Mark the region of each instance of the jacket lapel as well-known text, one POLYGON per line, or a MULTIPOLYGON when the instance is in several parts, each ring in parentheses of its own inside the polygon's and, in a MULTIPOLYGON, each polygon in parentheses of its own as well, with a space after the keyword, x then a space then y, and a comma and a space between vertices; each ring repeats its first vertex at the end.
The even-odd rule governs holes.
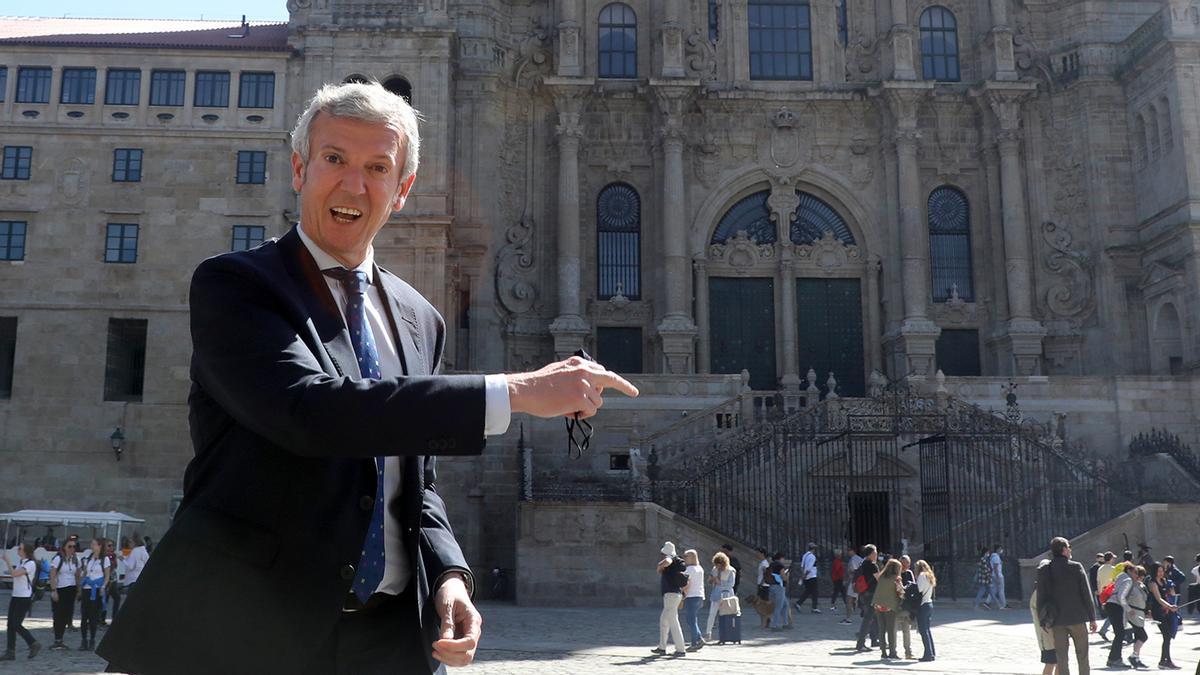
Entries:
POLYGON ((392 276, 376 265, 375 275, 396 332, 406 375, 427 375, 431 374, 420 348, 421 335, 414 309, 400 298, 404 291, 392 276))
POLYGON ((344 376, 356 381, 362 379, 345 320, 330 291, 325 278, 294 228, 277 242, 288 270, 299 289, 299 295, 306 308, 315 329, 336 371, 329 375, 344 376))

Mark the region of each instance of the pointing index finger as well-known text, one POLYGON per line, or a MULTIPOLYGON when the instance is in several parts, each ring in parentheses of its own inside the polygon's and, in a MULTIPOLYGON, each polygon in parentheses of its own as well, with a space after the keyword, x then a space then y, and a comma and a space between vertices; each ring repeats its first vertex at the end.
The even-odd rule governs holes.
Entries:
POLYGON ((608 370, 602 372, 596 373, 589 378, 592 385, 600 387, 615 389, 631 397, 638 397, 639 391, 634 385, 624 378, 608 370))

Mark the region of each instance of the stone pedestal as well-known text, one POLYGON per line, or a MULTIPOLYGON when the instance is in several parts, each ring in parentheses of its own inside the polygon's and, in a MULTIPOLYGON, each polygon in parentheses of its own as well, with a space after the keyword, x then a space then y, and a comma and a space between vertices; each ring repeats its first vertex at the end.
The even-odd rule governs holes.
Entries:
POLYGON ((996 26, 990 33, 987 39, 991 53, 991 57, 988 66, 991 71, 991 79, 999 81, 1014 81, 1018 80, 1015 64, 1012 30, 1006 26, 996 26))
POLYGON ((1001 367, 1007 366, 1009 371, 1002 374, 1029 376, 1042 374, 1041 366, 1043 350, 1043 341, 1047 332, 1040 322, 1030 319, 1014 319, 1009 320, 1005 325, 1003 334, 995 342, 996 348, 1001 357, 1001 367))
POLYGON ((549 330, 554 340, 554 349, 556 358, 563 359, 568 358, 578 350, 584 348, 585 342, 591 333, 591 329, 580 315, 560 315, 551 323, 549 330))
POLYGON ((673 374, 686 374, 694 372, 694 364, 695 344, 698 330, 695 325, 689 317, 679 316, 667 316, 657 325, 657 330, 661 343, 664 359, 664 371, 673 374))
POLYGON ((578 17, 578 3, 574 0, 558 0, 559 16, 561 20, 558 26, 558 62, 557 75, 561 77, 579 77, 583 75, 583 67, 581 26, 578 17))
POLYGON ((927 319, 905 319, 895 340, 895 349, 899 362, 896 366, 902 366, 904 370, 896 373, 898 378, 907 377, 926 378, 936 370, 936 344, 941 331, 937 325, 927 319))

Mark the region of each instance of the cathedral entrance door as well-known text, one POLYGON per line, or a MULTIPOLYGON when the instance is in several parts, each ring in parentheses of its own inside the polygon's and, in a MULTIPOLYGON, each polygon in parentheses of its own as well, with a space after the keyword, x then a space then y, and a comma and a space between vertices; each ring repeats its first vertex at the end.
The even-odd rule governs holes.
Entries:
POLYGON ((855 547, 860 547, 868 543, 876 545, 883 552, 892 546, 890 524, 889 493, 881 491, 871 491, 867 492, 852 492, 848 495, 850 520, 850 540, 855 547))
POLYGON ((863 396, 865 387, 861 292, 860 279, 840 279, 800 278, 796 281, 799 363, 801 378, 811 368, 816 371, 818 384, 823 392, 829 373, 833 373, 838 382, 838 394, 845 396, 863 396))
POLYGON ((775 350, 774 280, 770 278, 735 278, 713 277, 709 279, 710 321, 710 373, 740 373, 744 368, 750 372, 750 386, 756 390, 771 390, 776 388, 777 377, 775 350))

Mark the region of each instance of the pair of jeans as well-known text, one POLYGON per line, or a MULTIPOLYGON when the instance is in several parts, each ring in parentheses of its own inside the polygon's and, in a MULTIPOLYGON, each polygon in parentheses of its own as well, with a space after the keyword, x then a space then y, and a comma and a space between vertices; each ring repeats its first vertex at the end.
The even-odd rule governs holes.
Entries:
POLYGON ((859 596, 859 604, 863 611, 863 615, 861 624, 857 634, 857 646, 863 647, 868 635, 871 634, 876 622, 876 618, 873 603, 873 592, 867 592, 859 596))
POLYGON ((977 610, 981 603, 986 604, 990 603, 992 598, 991 587, 989 584, 978 584, 978 588, 974 603, 973 608, 977 610))
POLYGON ((997 608, 1006 608, 1005 585, 1003 577, 993 577, 991 585, 991 594, 997 608))
POLYGON ((53 608, 53 626, 54 638, 56 642, 61 642, 67 626, 73 618, 76 597, 78 589, 75 585, 57 589, 58 599, 53 608))
POLYGON ((685 626, 688 640, 692 645, 696 645, 702 640, 702 636, 699 625, 699 614, 704 598, 699 596, 691 596, 684 599, 685 626))
POLYGON ((101 613, 102 597, 99 593, 94 597, 90 594, 90 589, 85 589, 81 604, 81 621, 80 628, 81 636, 84 641, 94 640, 98 627, 101 613))
POLYGON ((12 653, 15 649, 16 639, 18 635, 30 646, 36 641, 31 633, 23 625, 23 621, 30 609, 32 602, 31 598, 22 598, 12 597, 9 604, 7 618, 6 651, 12 653))
POLYGON ((1114 634, 1109 653, 1108 662, 1117 662, 1121 661, 1122 657, 1121 651, 1124 644, 1125 631, 1124 610, 1120 604, 1114 602, 1110 602, 1105 604, 1105 609, 1108 621, 1114 629, 1114 634))
POLYGON ((770 589, 771 598, 774 605, 774 611, 771 620, 771 628, 781 628, 788 625, 788 604, 784 587, 779 584, 771 584, 770 589))
POLYGON ((677 652, 684 652, 686 647, 678 615, 678 610, 682 597, 680 593, 663 593, 663 609, 660 615, 660 637, 658 643, 658 649, 665 649, 669 634, 674 643, 677 652))
POLYGON ((931 602, 921 604, 917 617, 917 626, 924 650, 923 655, 924 658, 934 658, 936 654, 931 628, 931 620, 933 605, 931 602))

